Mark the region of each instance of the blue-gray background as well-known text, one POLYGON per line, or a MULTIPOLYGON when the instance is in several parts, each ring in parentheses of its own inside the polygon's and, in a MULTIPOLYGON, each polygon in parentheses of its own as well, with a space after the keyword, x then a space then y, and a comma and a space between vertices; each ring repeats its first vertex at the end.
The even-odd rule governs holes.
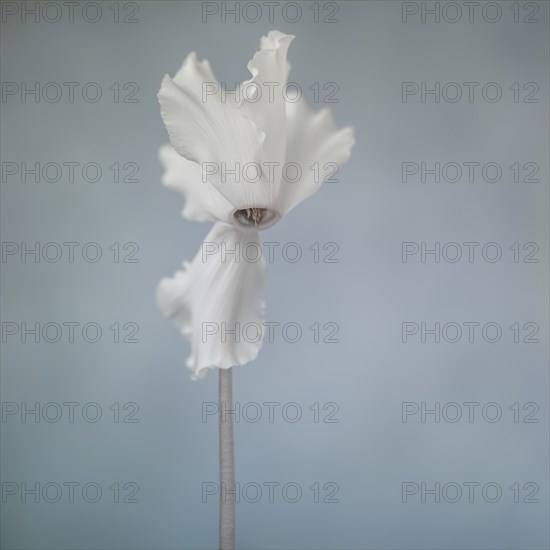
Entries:
MULTIPOLYGON (((300 323, 304 333, 301 341, 265 343, 257 361, 234 372, 234 399, 239 402, 298 402, 304 414, 300 422, 266 421, 238 423, 235 430, 237 477, 241 483, 298 482, 305 493, 297 503, 286 502, 276 490, 275 501, 241 502, 237 509, 237 543, 239 548, 548 548, 548 7, 537 1, 539 23, 522 22, 532 9, 520 3, 520 22, 514 22, 513 2, 501 2, 502 20, 489 24, 477 10, 474 22, 421 22, 419 13, 402 23, 402 2, 338 2, 337 23, 314 23, 313 2, 300 2, 304 13, 297 23, 286 22, 277 8, 270 24, 265 4, 260 22, 221 22, 219 14, 202 23, 200 2, 138 2, 137 23, 113 23, 112 2, 101 2, 103 16, 96 24, 84 21, 77 6, 74 23, 39 21, 8 16, 2 24, 2 82, 99 82, 105 96, 96 103, 64 98, 54 103, 9 97, 2 104, 2 160, 9 162, 98 162, 105 172, 98 184, 87 183, 78 171, 74 183, 22 182, 15 176, 2 181, 2 240, 16 242, 98 242, 105 254, 97 264, 63 257, 57 264, 11 256, 2 264, 2 322, 99 322, 104 336, 93 345, 77 334, 75 343, 21 342, 20 336, 8 337, 2 352, 2 401, 32 408, 34 403, 97 402, 104 414, 96 424, 64 415, 57 423, 11 415, 2 421, 2 481, 7 483, 98 482, 104 495, 96 504, 84 502, 77 488, 74 504, 65 495, 56 503, 7 496, 2 506, 2 548, 215 548, 217 543, 217 499, 201 500, 201 483, 218 479, 216 418, 201 422, 201 403, 216 401, 217 375, 193 383, 184 364, 189 346, 155 308, 154 291, 157 281, 194 256, 210 227, 180 218, 181 198, 161 186, 157 149, 167 138, 155 96, 164 73, 174 74, 189 51, 209 60, 218 79, 229 84, 249 78, 246 64, 258 47, 260 36, 274 28, 297 35, 290 51, 291 79, 301 84, 312 107, 311 83, 337 82, 339 91, 331 108, 339 125, 354 125, 357 139, 350 162, 315 196, 262 236, 267 240, 300 243, 305 257, 295 264, 278 257, 268 267, 267 320, 300 323), (498 162, 504 171, 501 182, 420 183, 418 177, 401 182, 401 165, 405 162, 498 162), (490 344, 477 335, 474 343, 421 342, 417 336, 402 344, 401 325, 405 322, 498 322, 503 329, 502 341, 490 344), (452 263, 401 259, 401 242, 497 242, 503 247, 503 260, 452 263), (499 82, 504 98, 492 104, 483 100, 478 87, 474 102, 401 101, 401 82, 499 82), (474 422, 401 421, 402 402, 449 403, 498 402, 504 415, 496 424, 484 421, 478 408, 474 422), (402 503, 402 481, 433 483, 496 482, 503 488, 501 501, 489 504, 478 491, 472 504, 465 491, 460 502, 420 502, 419 494, 402 503), (335 321, 340 327, 337 344, 315 343, 308 325, 335 321), (109 325, 137 322, 139 344, 114 344, 109 325), (109 165, 133 161, 139 165, 138 183, 114 183, 109 165), (508 245, 537 242, 539 263, 514 263, 508 245), (538 162, 538 183, 514 183, 508 165, 538 162), (138 242, 138 263, 114 263, 109 245, 138 242), (309 245, 338 242, 338 263, 314 263, 309 245), (110 484, 136 482, 139 503, 114 503, 110 484), (510 324, 538 323, 538 343, 514 343, 510 324), (338 484, 337 503, 314 502, 311 484, 331 482, 338 484), (338 423, 313 422, 311 404, 336 402, 338 423), (138 83, 137 103, 113 102, 112 83, 138 83), (538 83, 537 103, 514 102, 510 84, 538 83), (510 405, 536 402, 538 423, 514 422, 510 405), (111 404, 138 403, 137 423, 114 422, 111 404), (537 503, 523 503, 528 481, 538 484, 537 503), (508 487, 517 482, 521 490, 519 504, 508 487)), ((321 18, 333 11, 321 1, 321 18)), ((120 2, 121 19, 131 8, 120 2)))

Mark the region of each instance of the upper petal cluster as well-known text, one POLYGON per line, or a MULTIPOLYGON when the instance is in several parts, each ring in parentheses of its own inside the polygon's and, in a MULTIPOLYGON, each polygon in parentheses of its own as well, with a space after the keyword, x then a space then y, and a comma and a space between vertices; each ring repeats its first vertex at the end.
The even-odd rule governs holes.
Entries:
POLYGON ((261 39, 261 48, 247 64, 253 78, 241 84, 239 98, 231 94, 224 94, 207 61, 198 61, 195 53, 190 54, 174 77, 164 76, 158 96, 161 106, 161 114, 167 128, 172 146, 183 161, 179 160, 166 146, 161 152, 161 160, 166 170, 164 184, 185 194, 184 217, 200 221, 215 220, 233 224, 235 211, 251 208, 267 209, 281 217, 318 189, 322 183, 326 166, 338 166, 349 157, 354 138, 352 128, 337 129, 329 110, 324 109, 316 113, 308 108, 303 98, 295 102, 288 101, 281 91, 287 82, 290 69, 287 59, 287 51, 294 37, 277 31, 272 31, 261 39), (286 176, 289 163, 297 165, 300 172, 298 179, 294 169, 291 177, 286 176), (316 162, 318 169, 310 168, 316 162))

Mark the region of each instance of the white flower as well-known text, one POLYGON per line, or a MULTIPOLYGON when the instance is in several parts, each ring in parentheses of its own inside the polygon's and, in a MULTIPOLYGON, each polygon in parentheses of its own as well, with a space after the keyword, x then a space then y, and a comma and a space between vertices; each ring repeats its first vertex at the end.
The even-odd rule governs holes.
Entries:
POLYGON ((328 109, 313 113, 302 98, 293 102, 290 89, 284 90, 290 68, 286 60, 287 50, 294 37, 276 30, 261 38, 261 48, 247 65, 253 77, 242 84, 234 94, 223 94, 206 60, 199 62, 195 53, 191 53, 173 79, 165 75, 158 94, 162 116, 172 144, 161 147, 160 158, 165 170, 163 184, 182 193, 186 200, 182 215, 189 220, 216 222, 196 257, 172 278, 162 279, 156 297, 162 312, 173 319, 190 342, 192 352, 186 363, 199 378, 207 368, 226 368, 247 363, 256 357, 262 344, 262 335, 258 338, 237 336, 229 331, 241 329, 249 323, 263 328, 264 312, 265 260, 247 261, 242 249, 260 247, 259 231, 273 225, 304 199, 316 192, 322 183, 324 165, 340 165, 349 158, 354 139, 353 128, 337 129, 328 109), (241 253, 230 254, 237 247, 241 253))

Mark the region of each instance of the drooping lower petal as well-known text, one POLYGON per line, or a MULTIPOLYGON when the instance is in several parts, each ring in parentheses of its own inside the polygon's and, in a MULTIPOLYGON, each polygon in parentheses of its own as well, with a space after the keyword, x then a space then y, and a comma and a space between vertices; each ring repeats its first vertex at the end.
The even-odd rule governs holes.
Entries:
POLYGON ((193 370, 195 378, 202 377, 208 368, 228 368, 246 363, 256 358, 262 344, 264 329, 264 294, 266 266, 261 251, 258 231, 218 222, 206 237, 199 252, 191 263, 185 262, 181 271, 176 272, 174 277, 161 280, 157 293, 157 302, 164 315, 171 317, 191 344, 191 353, 186 365, 193 370))

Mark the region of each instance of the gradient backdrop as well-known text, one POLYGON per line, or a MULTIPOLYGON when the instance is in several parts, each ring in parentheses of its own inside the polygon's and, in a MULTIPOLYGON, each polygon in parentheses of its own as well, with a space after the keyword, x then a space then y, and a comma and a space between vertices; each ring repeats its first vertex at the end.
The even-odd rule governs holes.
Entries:
POLYGON ((216 548, 218 497, 202 495, 218 479, 217 416, 202 416, 203 408, 217 399, 217 375, 193 383, 184 364, 190 347, 154 305, 155 284, 196 254, 210 226, 181 219, 182 198, 162 186, 157 150, 168 139, 155 97, 164 73, 174 74, 190 50, 209 60, 218 79, 230 87, 250 77, 245 65, 259 46, 259 37, 274 28, 297 36, 290 49, 291 75, 312 108, 331 107, 339 126, 354 125, 357 141, 350 160, 322 190, 261 236, 280 245, 268 268, 267 321, 299 324, 303 336, 293 344, 278 330, 254 363, 234 370, 234 398, 242 406, 235 430, 237 479, 246 490, 237 507, 237 547, 252 549, 548 548, 548 289, 549 11, 547 2, 480 2, 469 20, 467 2, 279 2, 270 18, 268 3, 240 3, 241 21, 236 23, 231 1, 203 20, 203 10, 216 11, 213 2, 78 2, 71 17, 65 4, 25 2, 2 3, 2 369, 2 548, 145 549, 216 548), (448 165, 438 183, 420 168, 434 169, 435 162, 460 164, 463 176, 454 182, 457 164, 448 165), (301 246, 302 258, 293 263, 280 252, 291 241, 301 246), (422 86, 433 89, 438 82, 441 94, 420 96, 422 86), (420 251, 440 246, 439 259, 420 251), (40 243, 39 256, 20 253, 40 243), (333 330, 337 324, 336 343, 322 342, 333 330), (428 331, 440 323, 440 343, 428 331), (273 422, 269 422, 267 402, 275 402, 273 422), (38 82, 40 95, 24 94, 38 82), (67 322, 77 323, 71 343, 67 322), (403 81, 414 91, 404 99, 403 81), (414 173, 403 179, 403 162, 414 173), (25 175, 38 162, 41 173, 25 175), (72 181, 67 163, 77 163, 72 181), (72 262, 67 241, 76 243, 72 262), (417 333, 403 338, 404 326, 417 333), (403 242, 413 253, 403 258, 403 242), (310 247, 320 246, 319 262, 310 247), (464 96, 455 102, 458 85, 464 96))

